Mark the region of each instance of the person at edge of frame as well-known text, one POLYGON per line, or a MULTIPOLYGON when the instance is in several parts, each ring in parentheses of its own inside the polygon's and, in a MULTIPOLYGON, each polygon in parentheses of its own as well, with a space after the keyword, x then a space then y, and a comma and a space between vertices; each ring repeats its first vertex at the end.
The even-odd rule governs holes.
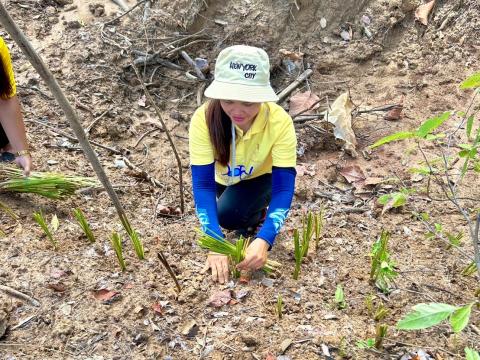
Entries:
POLYGON ((25 177, 29 175, 32 168, 32 160, 27 141, 25 126, 24 124, 19 100, 16 94, 16 85, 9 51, 2 37, 0 35, 0 157, 0 162, 14 161, 19 166, 23 169, 25 177))
MULTIPOLYGON (((278 99, 270 84, 270 64, 268 55, 263 49, 244 45, 236 45, 223 49, 216 59, 214 80, 205 91, 205 95, 209 100, 195 111, 192 117, 189 130, 189 146, 194 200, 197 216, 204 232, 223 241, 224 235, 221 229, 236 230, 236 234, 253 238, 246 250, 245 259, 236 266, 239 271, 251 271, 261 268, 266 263, 269 251, 274 244, 275 238, 287 217, 293 197, 296 173, 296 150, 297 142, 293 121, 283 108, 275 103, 278 99)), ((209 252, 203 272, 211 268, 213 281, 225 283, 229 278, 228 259, 225 255, 209 252)))

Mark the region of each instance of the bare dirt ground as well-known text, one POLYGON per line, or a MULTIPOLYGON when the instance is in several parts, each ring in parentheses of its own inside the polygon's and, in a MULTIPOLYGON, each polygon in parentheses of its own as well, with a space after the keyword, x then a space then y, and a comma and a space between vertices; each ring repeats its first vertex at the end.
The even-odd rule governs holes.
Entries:
MULTIPOLYGON (((0 199, 21 216, 17 223, 0 214, 1 226, 8 236, 0 239, 0 283, 31 295, 42 304, 39 308, 0 293, 0 318, 10 327, 0 341, 0 359, 314 359, 343 358, 366 359, 462 359, 464 346, 480 349, 479 310, 473 310, 471 323, 461 335, 453 334, 447 324, 416 332, 396 331, 395 324, 413 305, 422 302, 441 302, 459 305, 473 301, 479 278, 459 274, 470 260, 438 240, 425 237, 426 228, 412 217, 412 211, 426 211, 448 230, 465 229, 465 221, 449 203, 433 202, 419 195, 401 209, 381 215, 376 200, 379 195, 400 187, 398 180, 422 189, 427 183, 408 171, 421 157, 410 142, 396 143, 372 152, 366 147, 388 133, 415 128, 424 120, 447 110, 467 108, 473 93, 459 89, 457 84, 479 69, 480 4, 475 0, 436 1, 428 27, 415 22, 414 11, 421 1, 244 0, 240 1, 192 0, 143 2, 128 14, 112 22, 122 11, 111 1, 8 0, 5 5, 59 81, 86 128, 94 122, 89 138, 118 152, 94 147, 116 189, 134 227, 139 231, 146 247, 147 260, 139 261, 125 235, 124 242, 127 272, 120 272, 109 238, 112 231, 122 229, 105 191, 91 190, 59 203, 32 195, 0 194, 0 199), (266 48, 272 59, 272 83, 279 92, 308 67, 315 72, 297 91, 310 90, 324 100, 323 107, 348 89, 358 111, 404 101, 403 117, 395 122, 383 120, 384 113, 358 112, 353 121, 359 155, 355 160, 334 146, 326 134, 318 134, 318 120, 297 125, 300 166, 292 212, 270 256, 283 264, 280 276, 270 279, 259 272, 247 286, 233 281, 226 286, 214 285, 201 271, 206 253, 196 245, 194 229, 197 225, 190 189, 187 140, 189 119, 201 98, 203 85, 185 72, 190 69, 178 50, 212 61, 224 46, 242 43, 266 48), (318 210, 322 203, 326 209, 326 225, 318 251, 311 250, 297 282, 290 277, 294 267, 292 230, 300 225, 304 209, 318 210), (154 131, 159 122, 129 64, 147 54, 158 54, 153 60, 143 61, 142 76, 162 112, 179 151, 186 180, 186 212, 181 216, 159 214, 159 209, 179 207, 178 170, 164 132, 154 131), (390 295, 383 295, 369 283, 369 250, 383 228, 391 232, 390 252, 400 274, 390 295), (390 326, 382 350, 360 350, 355 343, 374 336, 376 323, 367 307, 368 299, 389 311, 381 323, 390 326), (32 218, 32 212, 41 208, 49 220, 56 213, 61 223, 55 235, 60 245, 55 252, 32 218), (338 173, 349 165, 358 165, 368 178, 381 178, 382 182, 359 191, 338 173), (85 240, 70 211, 80 206, 91 223, 98 242, 92 245, 85 240), (162 249, 175 271, 184 290, 179 294, 156 257, 162 249), (235 300, 219 309, 209 306, 210 295, 231 288, 235 300), (125 165, 123 157, 157 179, 162 186, 156 186, 125 165), (338 283, 344 288, 347 308, 338 310, 333 299, 338 283), (279 49, 305 53, 302 61, 294 64, 286 62, 279 49), (97 299, 100 288, 119 293, 109 300, 97 299), (274 313, 279 294, 285 303, 282 320, 274 313), (408 355, 422 348, 426 355, 408 355), (350 39, 341 39, 342 30, 350 39)), ((66 120, 47 88, 18 48, 0 26, 0 33, 12 47, 13 61, 36 169, 88 176, 95 176, 77 143, 58 132, 71 133, 66 120)), ((469 178, 465 191, 471 199, 479 199, 478 178, 469 178)), ((460 249, 469 255, 474 251, 466 239, 460 249)), ((426 154, 433 157, 436 149, 427 147, 426 154)))

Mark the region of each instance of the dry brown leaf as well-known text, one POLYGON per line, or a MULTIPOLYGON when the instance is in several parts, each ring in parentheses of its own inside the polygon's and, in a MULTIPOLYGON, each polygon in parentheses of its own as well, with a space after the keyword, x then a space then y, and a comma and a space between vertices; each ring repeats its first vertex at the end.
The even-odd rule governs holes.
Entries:
POLYGON ((427 3, 418 6, 415 12, 415 19, 419 21, 421 23, 426 26, 428 25, 428 19, 429 15, 432 10, 434 5, 435 5, 435 0, 432 0, 427 3))
POLYGON ((296 114, 302 113, 302 115, 314 114, 316 109, 319 107, 319 103, 320 98, 315 94, 314 95, 311 91, 307 91, 302 93, 297 93, 290 98, 290 104, 289 113, 292 117, 298 115, 296 114))
POLYGON ((283 57, 288 58, 291 60, 295 61, 303 59, 304 53, 299 52, 299 53, 294 52, 284 49, 280 49, 279 52, 283 57))
POLYGON ((355 185, 359 184, 363 184, 366 179, 362 169, 357 165, 352 165, 346 167, 341 170, 340 169, 340 174, 345 177, 348 183, 352 183, 355 185))
POLYGON ((223 290, 225 291, 220 291, 213 294, 208 301, 208 305, 213 306, 211 307, 219 308, 225 305, 229 304, 232 299, 232 295, 231 290, 223 290))
POLYGON ((47 286, 48 288, 53 290, 57 292, 65 292, 66 290, 66 285, 62 283, 49 283, 47 286))
POLYGON ((93 293, 94 298, 98 300, 106 301, 110 300, 115 296, 119 294, 119 292, 113 291, 106 289, 102 289, 98 290, 94 290, 93 293))
POLYGON ((401 119, 403 110, 403 103, 404 99, 402 98, 400 102, 396 105, 389 111, 387 113, 384 117, 385 120, 391 121, 395 121, 401 119))
POLYGON ((163 307, 158 303, 154 303, 152 306, 152 309, 156 314, 161 315, 163 316, 165 313, 165 311, 163 307))
POLYGON ((272 355, 274 354, 268 353, 265 360, 276 360, 276 356, 272 355))

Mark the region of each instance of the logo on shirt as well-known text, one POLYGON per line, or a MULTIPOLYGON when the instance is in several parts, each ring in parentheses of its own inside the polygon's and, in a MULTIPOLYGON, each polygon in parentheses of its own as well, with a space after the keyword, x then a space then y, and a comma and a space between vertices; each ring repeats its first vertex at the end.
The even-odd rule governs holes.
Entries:
POLYGON ((233 174, 230 166, 228 163, 227 167, 227 173, 221 175, 225 176, 232 177, 239 177, 241 181, 242 180, 246 177, 250 176, 253 172, 254 168, 252 165, 247 173, 246 169, 244 165, 239 165, 235 167, 233 172, 233 174))
POLYGON ((230 62, 230 69, 235 70, 239 70, 244 72, 244 77, 247 79, 254 79, 256 75, 257 67, 257 65, 251 64, 245 64, 237 62, 230 62))

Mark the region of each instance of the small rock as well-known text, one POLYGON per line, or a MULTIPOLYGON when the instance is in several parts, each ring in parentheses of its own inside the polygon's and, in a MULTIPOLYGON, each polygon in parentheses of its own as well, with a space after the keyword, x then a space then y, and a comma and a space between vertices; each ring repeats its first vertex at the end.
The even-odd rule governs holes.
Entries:
POLYGON ((284 354, 288 348, 289 348, 292 343, 292 339, 284 339, 280 345, 280 349, 279 347, 280 354, 284 354))
POLYGON ((137 333, 139 334, 136 334, 133 340, 134 344, 137 345, 137 346, 142 344, 148 342, 148 336, 146 334, 142 333, 137 333))
POLYGON ((6 331, 9 318, 9 314, 4 310, 0 310, 0 339, 3 337, 6 331))
POLYGON ((195 320, 190 320, 182 327, 181 331, 182 335, 186 336, 187 338, 191 338, 195 337, 199 330, 199 328, 195 320))

